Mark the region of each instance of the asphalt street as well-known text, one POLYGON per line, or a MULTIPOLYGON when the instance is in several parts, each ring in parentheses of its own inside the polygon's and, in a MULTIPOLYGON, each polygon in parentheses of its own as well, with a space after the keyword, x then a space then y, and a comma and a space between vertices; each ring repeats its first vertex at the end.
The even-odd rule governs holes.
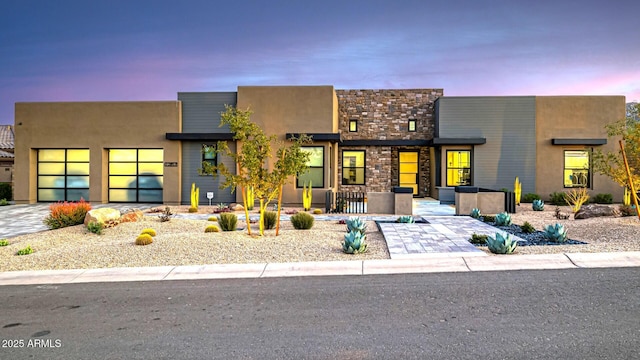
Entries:
POLYGON ((1 286, 0 341, 0 359, 401 359, 637 359, 640 346, 640 268, 617 268, 420 274, 210 280, 97 283, 55 285, 1 286))

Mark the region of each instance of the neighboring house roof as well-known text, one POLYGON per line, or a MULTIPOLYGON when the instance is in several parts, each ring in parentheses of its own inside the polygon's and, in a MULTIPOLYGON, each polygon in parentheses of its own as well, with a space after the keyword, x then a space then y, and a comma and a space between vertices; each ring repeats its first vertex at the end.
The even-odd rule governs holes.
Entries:
POLYGON ((9 149, 13 150, 15 146, 14 133, 13 129, 11 125, 0 125, 0 149, 9 149))
POLYGON ((0 158, 9 158, 13 159, 15 157, 13 153, 8 152, 0 150, 0 158))

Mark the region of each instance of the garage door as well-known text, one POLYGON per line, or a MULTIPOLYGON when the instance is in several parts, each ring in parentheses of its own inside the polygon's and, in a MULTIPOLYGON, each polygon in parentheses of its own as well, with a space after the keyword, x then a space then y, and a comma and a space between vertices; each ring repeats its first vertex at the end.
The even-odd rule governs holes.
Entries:
POLYGON ((109 202, 132 202, 155 203, 162 203, 163 199, 163 149, 109 149, 109 202))
POLYGON ((39 149, 37 155, 37 200, 42 202, 65 201, 77 201, 81 199, 89 201, 89 149, 39 149))

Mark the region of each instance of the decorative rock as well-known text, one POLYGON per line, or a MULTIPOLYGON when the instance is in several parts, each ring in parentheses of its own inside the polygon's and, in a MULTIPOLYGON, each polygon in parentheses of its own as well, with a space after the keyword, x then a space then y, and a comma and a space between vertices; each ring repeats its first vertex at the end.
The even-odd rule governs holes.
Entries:
POLYGON ((240 211, 244 210, 244 207, 240 204, 235 204, 231 207, 231 210, 236 211, 240 211))
POLYGON ((116 209, 110 208, 99 208, 88 211, 86 215, 84 221, 84 225, 86 225, 90 222, 95 222, 100 223, 104 225, 105 223, 115 221, 119 219, 121 215, 120 211, 116 209))
POLYGON ((143 219, 144 215, 142 211, 138 209, 132 209, 132 210, 124 214, 120 217, 120 221, 121 223, 128 222, 135 222, 139 221, 143 219))
POLYGON ((618 210, 612 207, 604 205, 588 204, 590 205, 583 205, 579 211, 574 214, 574 219, 585 219, 594 217, 611 216, 619 216, 620 214, 618 210))

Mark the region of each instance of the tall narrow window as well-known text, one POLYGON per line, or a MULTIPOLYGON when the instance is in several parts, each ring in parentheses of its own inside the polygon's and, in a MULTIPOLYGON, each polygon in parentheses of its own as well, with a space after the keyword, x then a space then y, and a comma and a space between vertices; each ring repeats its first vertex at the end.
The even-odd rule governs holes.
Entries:
POLYGON ((211 167, 212 166, 216 166, 217 164, 217 156, 216 149, 215 145, 211 145, 203 144, 202 147, 202 170, 204 170, 205 166, 211 167))
POLYGON ((590 158, 588 150, 566 150, 564 153, 564 188, 583 187, 590 187, 590 158))
POLYGON ((357 120, 353 120, 353 119, 349 121, 349 132, 357 132, 357 120))
POLYGON ((309 154, 309 161, 306 163, 309 167, 305 173, 297 176, 296 187, 301 188, 310 184, 311 184, 313 188, 324 188, 324 146, 310 146, 300 148, 309 154))
POLYGON ((412 119, 408 121, 408 131, 411 132, 415 132, 416 130, 416 120, 414 119, 412 119))
POLYGON ((447 186, 458 186, 471 185, 471 151, 467 150, 447 150, 446 154, 447 156, 447 169, 446 182, 447 186))
POLYGON ((365 185, 365 150, 358 150, 348 151, 344 150, 342 154, 342 170, 343 168, 342 181, 342 185, 365 185))

